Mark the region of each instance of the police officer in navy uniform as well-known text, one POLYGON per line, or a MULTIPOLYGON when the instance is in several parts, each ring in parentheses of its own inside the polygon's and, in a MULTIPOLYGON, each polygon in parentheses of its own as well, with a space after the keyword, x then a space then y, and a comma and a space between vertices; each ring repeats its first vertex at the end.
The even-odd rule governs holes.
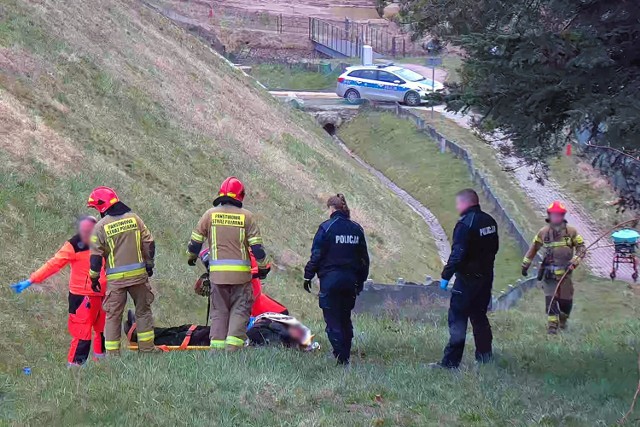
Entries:
POLYGON ((478 195, 473 189, 466 189, 459 192, 456 197, 456 208, 461 216, 454 229, 451 254, 442 272, 440 285, 445 291, 454 273, 456 278, 452 288, 448 318, 450 337, 441 362, 429 364, 430 367, 454 369, 458 368, 463 355, 468 321, 471 320, 476 348, 475 358, 478 363, 486 363, 492 359, 492 331, 487 315, 488 308, 491 301, 491 293, 494 274, 494 261, 499 248, 498 228, 495 220, 480 208, 478 195))
POLYGON ((350 212, 345 199, 341 193, 328 199, 327 206, 330 210, 330 218, 321 224, 314 238, 310 258, 305 268, 304 289, 310 293, 312 279, 317 274, 320 281, 319 305, 322 310, 326 324, 326 332, 333 348, 333 354, 339 364, 348 366, 353 336, 353 327, 351 319, 351 312, 355 304, 356 297, 361 291, 369 273, 369 257, 363 229, 360 225, 350 219, 350 212))

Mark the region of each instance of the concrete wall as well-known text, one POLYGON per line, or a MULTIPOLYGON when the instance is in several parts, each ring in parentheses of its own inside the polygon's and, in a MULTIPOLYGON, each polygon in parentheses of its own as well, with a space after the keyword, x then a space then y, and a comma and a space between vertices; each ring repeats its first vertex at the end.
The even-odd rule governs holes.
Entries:
MULTIPOLYGON (((528 249, 530 241, 504 207, 496 193, 486 178, 474 165, 473 160, 466 149, 445 137, 413 111, 398 105, 394 110, 395 114, 414 123, 418 129, 427 135, 441 147, 455 155, 464 161, 473 179, 477 184, 485 197, 493 206, 497 219, 517 241, 523 254, 528 249)), ((517 282, 509 286, 506 291, 501 291, 499 295, 494 295, 490 310, 505 310, 513 307, 526 291, 532 288, 537 284, 536 276, 517 281, 517 282)), ((389 112, 389 109, 372 105, 370 107, 389 112)), ((433 291, 424 290, 426 296, 432 297, 433 291)), ((531 273, 536 274, 535 270, 531 273)))

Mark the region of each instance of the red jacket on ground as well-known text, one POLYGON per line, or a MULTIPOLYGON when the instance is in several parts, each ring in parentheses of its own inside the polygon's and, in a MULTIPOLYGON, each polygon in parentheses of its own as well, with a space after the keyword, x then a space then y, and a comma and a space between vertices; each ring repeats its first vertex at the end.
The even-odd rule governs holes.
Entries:
POLYGON ((106 289, 106 279, 104 269, 102 270, 100 278, 101 288, 101 292, 97 293, 93 292, 91 288, 91 280, 89 275, 90 265, 90 254, 89 247, 82 243, 78 235, 70 239, 60 248, 56 254, 30 276, 31 283, 37 284, 42 282, 61 271, 66 265, 70 265, 69 292, 76 295, 93 296, 104 296, 106 289))
POLYGON ((255 317, 266 312, 283 313, 288 313, 287 308, 262 292, 261 281, 257 276, 258 274, 258 265, 256 260, 252 253, 250 255, 251 260, 252 284, 254 300, 254 303, 252 307, 251 316, 255 317))

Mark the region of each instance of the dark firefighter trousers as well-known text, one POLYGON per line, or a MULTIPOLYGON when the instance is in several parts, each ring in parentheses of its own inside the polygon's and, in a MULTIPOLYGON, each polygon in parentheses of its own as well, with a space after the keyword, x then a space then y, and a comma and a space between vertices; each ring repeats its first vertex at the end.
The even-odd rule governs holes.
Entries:
POLYGON ((449 342, 444 351, 442 365, 451 368, 457 368, 460 364, 464 351, 468 322, 471 321, 476 348, 475 357, 478 362, 488 362, 492 356, 492 331, 487 315, 488 307, 491 300, 491 293, 493 277, 489 276, 477 277, 458 275, 451 291, 450 307, 448 314, 448 321, 450 336, 449 342))
POLYGON ((351 319, 351 312, 354 307, 356 298, 356 278, 354 274, 350 272, 345 272, 336 271, 325 274, 320 280, 319 306, 323 311, 324 319, 326 323, 326 332, 333 349, 333 354, 339 363, 348 363, 349 361, 353 336, 353 327, 351 319))

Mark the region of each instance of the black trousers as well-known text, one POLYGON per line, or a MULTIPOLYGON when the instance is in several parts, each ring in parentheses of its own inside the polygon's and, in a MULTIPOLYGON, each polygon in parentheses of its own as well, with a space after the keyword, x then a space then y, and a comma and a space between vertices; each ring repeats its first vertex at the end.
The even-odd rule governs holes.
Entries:
POLYGON ((321 278, 320 283, 319 304, 323 312, 324 319, 326 323, 326 332, 333 349, 333 354, 339 363, 345 364, 349 362, 353 336, 353 326, 351 318, 351 312, 355 305, 356 293, 356 277, 351 273, 335 272, 331 272, 321 278))
POLYGON ((472 277, 459 275, 456 280, 451 293, 450 307, 448 314, 448 320, 450 339, 444 351, 444 355, 441 363, 445 366, 451 368, 457 368, 461 362, 464 350, 468 321, 470 321, 473 329, 476 350, 475 355, 476 361, 485 362, 490 360, 492 356, 492 331, 487 315, 488 307, 491 300, 491 293, 493 277, 472 277))

